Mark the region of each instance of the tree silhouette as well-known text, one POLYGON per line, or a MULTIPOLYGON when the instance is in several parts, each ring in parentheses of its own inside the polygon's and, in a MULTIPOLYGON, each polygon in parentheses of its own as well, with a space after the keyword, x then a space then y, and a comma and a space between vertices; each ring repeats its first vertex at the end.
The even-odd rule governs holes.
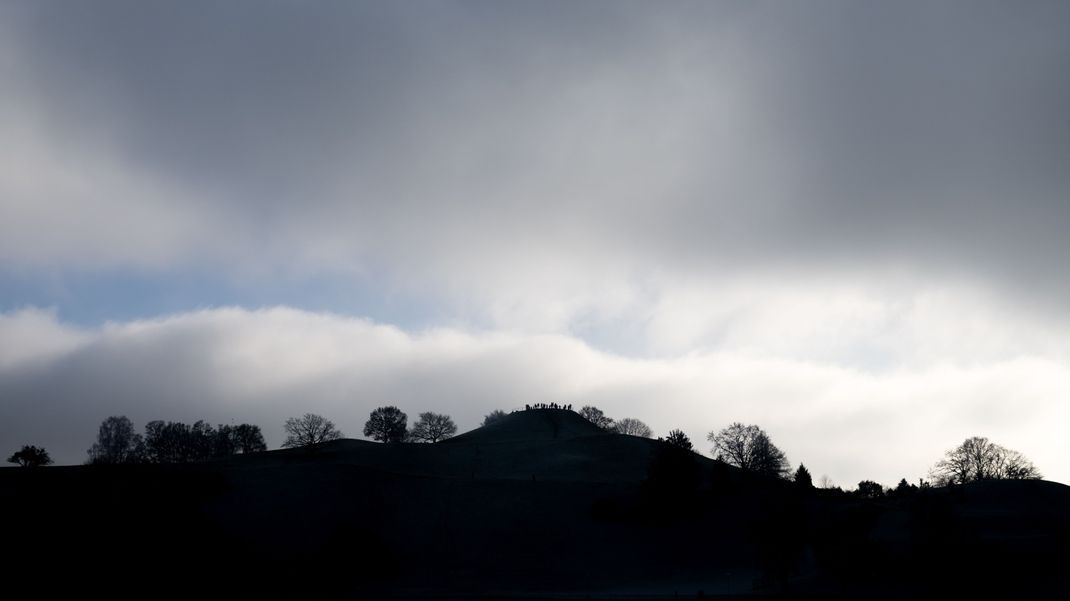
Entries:
POLYGON ((126 416, 111 416, 104 420, 99 428, 97 440, 88 451, 89 458, 88 462, 92 464, 114 464, 137 463, 144 460, 145 445, 142 436, 136 433, 132 423, 126 416))
POLYGON ((406 436, 407 420, 407 415, 395 406, 386 406, 378 408, 371 412, 369 420, 365 424, 363 432, 365 436, 385 443, 400 442, 404 441, 406 436))
POLYGON ((191 461, 193 453, 190 442, 192 435, 190 426, 179 422, 165 422, 161 420, 154 420, 145 425, 144 443, 146 460, 153 463, 181 463, 191 461))
POLYGON ((233 429, 233 434, 235 445, 235 451, 239 453, 249 453, 266 451, 267 447, 262 434, 261 430, 258 426, 247 424, 240 424, 233 429))
POLYGON ((767 434, 756 425, 745 425, 737 422, 718 432, 710 432, 707 439, 715 444, 713 450, 716 457, 727 463, 749 471, 779 477, 787 477, 791 468, 785 454, 772 443, 767 434))
POLYGON ((604 430, 611 430, 613 426, 614 422, 611 418, 607 417, 601 410, 593 406, 584 406, 579 411, 580 415, 595 425, 604 430))
POLYGON ((796 484, 802 488, 806 489, 810 489, 814 488, 812 477, 809 471, 805 466, 806 465, 800 463, 799 467, 795 473, 793 479, 796 484))
POLYGON ((919 491, 918 486, 910 484, 905 478, 902 478, 897 485, 895 489, 891 491, 891 494, 897 497, 907 497, 919 491))
POLYGON ((653 430, 640 420, 633 418, 624 418, 616 422, 612 429, 619 434, 629 435, 647 438, 651 438, 653 434, 653 430))
POLYGON ((414 425, 409 435, 412 440, 420 442, 425 442, 434 443, 452 437, 457 432, 457 427, 448 415, 425 412, 419 415, 419 419, 414 425))
POLYGON ((32 445, 25 445, 19 450, 6 460, 10 463, 16 464, 22 467, 38 467, 52 464, 52 460, 46 450, 32 445))
POLYGON ((191 426, 180 422, 165 422, 161 420, 153 420, 146 425, 144 438, 145 460, 154 463, 180 463, 199 461, 241 453, 263 451, 267 448, 259 428, 245 423, 238 426, 221 425, 215 428, 200 419, 191 426))
POLYGON ((203 420, 197 420, 190 428, 190 456, 193 461, 203 461, 212 458, 214 453, 217 434, 216 430, 209 424, 203 420))
POLYGON ((971 437, 955 448, 947 451, 945 458, 937 463, 932 470, 932 478, 940 485, 962 484, 977 481, 993 479, 1041 479, 1041 475, 1034 465, 1020 453, 991 442, 986 437, 971 437))
POLYGON ((876 482, 867 480, 863 480, 858 483, 858 487, 856 493, 859 497, 867 499, 876 499, 884 497, 884 490, 882 485, 876 482))
POLYGON ((287 436, 282 446, 286 448, 292 448, 303 447, 342 438, 341 432, 337 430, 332 422, 321 416, 315 414, 307 413, 299 418, 292 417, 287 419, 284 426, 287 436))
POLYGON ((664 441, 673 446, 684 450, 691 451, 693 450, 693 446, 689 438, 682 430, 676 429, 670 431, 664 441))
POLYGON ((481 426, 487 426, 492 424, 502 419, 507 415, 504 411, 500 410, 494 410, 485 416, 481 426))

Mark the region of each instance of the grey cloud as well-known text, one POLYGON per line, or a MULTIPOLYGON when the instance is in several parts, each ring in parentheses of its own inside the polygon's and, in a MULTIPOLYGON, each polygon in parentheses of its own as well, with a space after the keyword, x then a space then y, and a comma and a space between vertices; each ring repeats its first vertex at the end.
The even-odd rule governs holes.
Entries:
MULTIPOLYGON (((1063 109, 1070 98, 1068 9, 1060 4, 879 2, 751 3, 543 3, 457 2, 395 3, 154 3, 117 1, 86 4, 19 3, 4 8, 21 78, 15 110, 32 103, 48 116, 50 139, 68 131, 76 153, 109 152, 139 186, 97 184, 76 202, 110 197, 111 214, 142 205, 145 196, 182 216, 181 227, 159 224, 165 248, 149 254, 160 271, 189 260, 221 270, 342 274, 372 270, 399 285, 485 314, 536 311, 523 306, 550 307, 539 328, 603 310, 640 316, 665 281, 728 279, 737 274, 869 274, 904 268, 925 280, 968 279, 1061 302, 1068 213, 1070 134, 1063 109)), ((102 252, 106 265, 138 265, 153 241, 134 238, 128 246, 102 252)), ((39 214, 22 230, 72 227, 46 199, 30 198, 39 214)), ((78 265, 108 241, 93 238, 48 254, 78 265)), ((21 265, 37 256, 27 251, 5 261, 21 265)), ((47 238, 24 240, 25 247, 50 244, 47 238)), ((147 229, 139 218, 126 227, 147 229)))

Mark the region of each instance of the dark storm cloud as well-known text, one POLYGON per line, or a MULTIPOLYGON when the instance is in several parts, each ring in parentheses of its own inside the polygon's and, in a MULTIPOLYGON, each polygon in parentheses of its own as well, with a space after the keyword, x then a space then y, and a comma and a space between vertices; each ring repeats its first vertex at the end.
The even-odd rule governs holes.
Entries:
POLYGON ((462 272, 486 259, 474 246, 506 246, 507 262, 623 259, 643 268, 693 271, 709 264, 744 267, 903 263, 984 276, 1052 275, 1065 248, 1060 229, 1069 216, 1070 127, 1064 117, 1070 96, 1066 6, 1044 3, 744 3, 246 3, 103 2, 71 4, 27 3, 6 10, 33 93, 53 121, 106 123, 131 169, 159 173, 212 194, 204 213, 246 233, 233 253, 244 261, 276 260, 313 246, 342 263, 384 263, 387 270, 426 265, 462 272))

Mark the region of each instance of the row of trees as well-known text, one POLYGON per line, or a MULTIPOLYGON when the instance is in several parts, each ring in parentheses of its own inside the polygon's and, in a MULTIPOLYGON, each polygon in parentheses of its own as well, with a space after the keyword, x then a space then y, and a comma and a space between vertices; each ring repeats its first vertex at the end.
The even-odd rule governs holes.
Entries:
POLYGON ((237 426, 221 425, 214 427, 200 419, 192 425, 176 422, 152 421, 146 425, 144 434, 137 433, 132 422, 125 416, 112 416, 103 421, 98 431, 97 440, 88 451, 90 464, 169 463, 182 463, 266 450, 266 445, 259 427, 244 423, 237 426))
MULTIPOLYGON (((719 431, 711 431, 706 439, 713 444, 712 453, 716 459, 750 472, 791 480, 805 488, 814 488, 812 476, 803 463, 793 473, 785 453, 774 444, 766 432, 756 425, 736 422, 719 431)), ((990 479, 1038 479, 1042 476, 1032 463, 1019 453, 995 444, 982 437, 972 437, 951 451, 933 468, 931 477, 941 486, 990 479)), ((394 406, 385 406, 372 411, 364 429, 364 435, 382 442, 438 442, 452 437, 458 429, 449 415, 422 412, 418 421, 409 430, 406 414, 394 406)), ((285 447, 303 446, 342 437, 330 421, 312 414, 307 414, 302 418, 291 418, 286 425, 288 436, 285 447)), ((604 431, 650 438, 653 431, 640 420, 632 418, 613 420, 595 406, 583 406, 578 413, 604 431)), ((857 495, 873 498, 886 494, 903 494, 919 488, 902 479, 895 489, 886 489, 876 482, 864 480, 858 484, 857 495)), ((683 431, 676 429, 660 440, 676 448, 693 451, 693 444, 683 431)), ((482 427, 493 424, 508 416, 504 411, 494 410, 483 418, 482 427)), ((832 488, 831 482, 825 482, 823 487, 832 488)))
POLYGON ((364 436, 386 443, 405 442, 415 442, 436 443, 452 437, 457 433, 457 427, 450 416, 431 412, 420 413, 418 419, 409 430, 407 423, 407 415, 396 406, 383 406, 372 411, 363 431, 364 436))
MULTIPOLYGON (((125 416, 112 416, 102 421, 95 444, 88 451, 90 464, 155 463, 183 463, 267 450, 260 427, 249 424, 212 426, 203 420, 190 424, 157 420, 146 423, 144 435, 137 433, 131 421, 125 416)), ((935 483, 942 486, 994 479, 1038 479, 1042 477, 1036 467, 1020 453, 994 443, 983 437, 972 437, 948 452, 931 470, 930 476, 935 483)), ((706 438, 713 444, 712 453, 716 459, 750 472, 791 480, 804 487, 814 487, 812 475, 802 463, 793 473, 785 453, 775 446, 766 432, 757 426, 736 422, 719 431, 711 431, 706 438)), ((394 406, 383 406, 372 411, 363 431, 364 435, 382 442, 439 442, 455 435, 458 427, 448 415, 423 411, 410 430, 405 412, 394 406)), ((301 417, 288 418, 283 426, 287 436, 282 446, 286 448, 303 447, 341 438, 342 434, 331 421, 319 415, 308 413, 301 417)), ((627 418, 615 421, 595 406, 584 406, 578 413, 604 431, 650 438, 653 431, 639 419, 627 418)), ((28 444, 8 458, 8 462, 27 467, 47 466, 53 462, 45 449, 28 444)), ((859 483, 857 494, 869 498, 918 489, 903 479, 895 489, 886 489, 876 482, 865 480, 859 483)), ((683 431, 676 429, 658 440, 680 449, 693 452, 693 444, 683 431)), ((482 425, 488 426, 506 417, 505 411, 496 410, 485 416, 482 425)), ((835 488, 825 477, 822 488, 835 488)), ((929 485, 921 480, 920 487, 929 485)))
POLYGON ((584 406, 579 410, 580 415, 598 427, 608 432, 650 438, 654 435, 651 428, 641 421, 635 418, 624 418, 619 420, 615 420, 605 415, 603 411, 593 406, 584 406))

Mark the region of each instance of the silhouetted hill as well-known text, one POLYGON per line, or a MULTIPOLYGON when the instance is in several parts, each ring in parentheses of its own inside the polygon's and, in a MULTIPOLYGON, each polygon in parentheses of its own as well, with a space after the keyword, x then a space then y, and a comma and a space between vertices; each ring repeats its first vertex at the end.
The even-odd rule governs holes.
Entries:
POLYGON ((526 411, 518 411, 507 415, 487 426, 478 428, 448 440, 447 444, 472 443, 483 443, 483 444, 520 441, 527 442, 568 439, 577 437, 606 435, 606 432, 575 412, 561 409, 539 409, 526 411))
POLYGON ((307 449, 274 451, 191 465, 94 466, 0 470, 0 509, 7 518, 2 557, 8 590, 24 587, 36 598, 106 594, 111 598, 430 598, 615 598, 731 593, 900 598, 923 595, 997 594, 1056 597, 1063 591, 1061 570, 1070 548, 1070 487, 1048 482, 989 482, 871 502, 820 491, 805 493, 788 483, 763 479, 652 440, 605 433, 569 411, 542 410, 512 414, 495 424, 435 445, 335 441, 307 449))

